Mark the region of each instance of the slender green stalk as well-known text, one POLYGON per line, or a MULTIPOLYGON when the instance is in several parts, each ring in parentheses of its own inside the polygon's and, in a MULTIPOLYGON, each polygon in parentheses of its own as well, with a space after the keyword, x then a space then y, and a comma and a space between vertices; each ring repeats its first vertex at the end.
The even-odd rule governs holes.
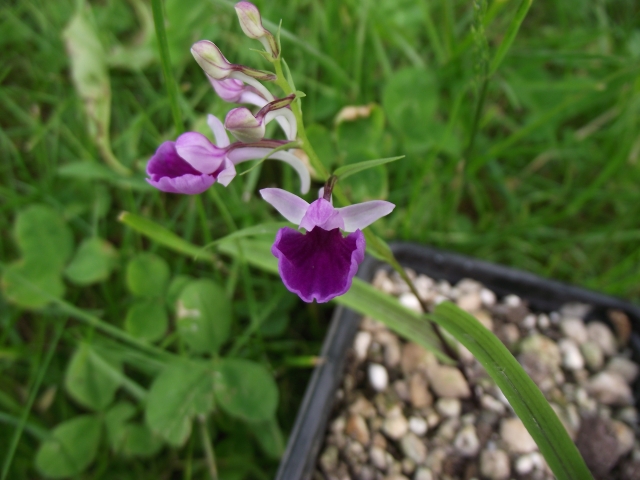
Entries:
POLYGON ((172 72, 170 56, 164 21, 164 16, 162 0, 151 0, 153 13, 153 17, 158 45, 159 47, 162 67, 165 81, 165 85, 169 99, 171 109, 175 127, 178 134, 182 133, 184 130, 182 118, 178 100, 178 87, 172 72))
POLYGON ((474 145, 478 130, 480 119, 484 105, 489 79, 488 77, 485 77, 482 82, 476 105, 469 141, 464 153, 464 158, 468 159, 472 153, 474 145))
POLYGON ((519 6, 515 16, 509 26, 506 34, 491 62, 489 70, 489 78, 496 72, 512 44, 518 32, 520 27, 526 16, 533 1, 534 0, 523 0, 519 6))
POLYGON ((48 349, 45 357, 39 369, 25 406, 19 423, 15 431, 4 461, 0 480, 6 480, 16 450, 20 439, 25 427, 30 412, 54 353, 57 347, 67 321, 60 321, 54 333, 53 339, 48 349))
POLYGON ((212 445, 206 422, 206 417, 203 415, 199 415, 198 420, 203 446, 205 450, 206 461, 207 463, 211 479, 212 480, 217 480, 218 478, 215 456, 212 445))
MULTIPOLYGON (((296 98, 291 107, 297 122, 298 132, 298 139, 300 143, 300 148, 303 149, 308 156, 312 167, 314 169, 317 176, 324 180, 329 177, 329 173, 324 166, 307 137, 304 125, 300 99, 296 98)), ((280 58, 274 61, 277 78, 276 83, 283 91, 287 95, 296 93, 288 82, 284 74, 280 58)))

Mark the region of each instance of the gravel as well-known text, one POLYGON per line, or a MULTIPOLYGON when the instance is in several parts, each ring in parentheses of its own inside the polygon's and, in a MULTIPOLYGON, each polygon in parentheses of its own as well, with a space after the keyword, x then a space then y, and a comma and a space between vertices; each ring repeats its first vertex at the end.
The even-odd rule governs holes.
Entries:
MULTIPOLYGON (((314 474, 314 479, 427 480, 463 480, 480 479, 503 480, 550 480, 554 478, 530 435, 486 372, 464 347, 459 346, 465 376, 457 368, 441 364, 434 355, 415 343, 404 341, 374 320, 365 317, 353 346, 314 474)), ((546 396, 597 479, 640 479, 640 444, 637 437, 638 413, 634 405, 631 385, 639 375, 638 365, 630 360, 629 335, 631 326, 624 312, 613 311, 585 324, 584 318, 591 311, 588 305, 575 304, 565 305, 556 312, 531 312, 523 299, 512 294, 502 298, 474 280, 464 279, 454 285, 410 272, 420 296, 430 307, 444 300, 452 300, 475 317, 507 346, 546 396)), ((423 311, 418 299, 396 275, 380 269, 374 277, 374 286, 398 297, 403 305, 416 311, 423 311)))

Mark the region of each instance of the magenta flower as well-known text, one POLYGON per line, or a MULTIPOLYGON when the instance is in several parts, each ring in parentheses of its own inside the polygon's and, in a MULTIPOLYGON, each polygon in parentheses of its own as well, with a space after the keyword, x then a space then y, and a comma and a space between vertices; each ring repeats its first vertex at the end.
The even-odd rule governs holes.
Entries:
POLYGON ((288 227, 279 230, 271 250, 273 255, 278 259, 279 272, 285 286, 292 292, 298 294, 303 301, 323 303, 347 292, 357 271, 359 264, 364 260, 365 246, 365 239, 361 230, 383 216, 388 214, 396 207, 387 201, 371 201, 340 208, 334 208, 329 200, 330 195, 319 199, 310 204, 293 194, 277 188, 260 189, 261 196, 288 220, 306 230, 305 234, 288 227), (340 230, 351 233, 344 237, 340 230))
POLYGON ((272 140, 264 140, 248 144, 239 142, 231 144, 223 125, 214 115, 208 115, 208 122, 216 140, 216 144, 212 143, 208 138, 197 132, 188 132, 179 136, 175 142, 167 141, 160 146, 147 164, 148 183, 162 191, 173 193, 192 194, 202 193, 217 181, 226 187, 236 174, 235 165, 242 162, 266 157, 283 161, 293 167, 300 177, 302 194, 308 192, 310 184, 310 174, 303 162, 290 152, 282 151, 272 153, 273 149, 287 142, 272 140))

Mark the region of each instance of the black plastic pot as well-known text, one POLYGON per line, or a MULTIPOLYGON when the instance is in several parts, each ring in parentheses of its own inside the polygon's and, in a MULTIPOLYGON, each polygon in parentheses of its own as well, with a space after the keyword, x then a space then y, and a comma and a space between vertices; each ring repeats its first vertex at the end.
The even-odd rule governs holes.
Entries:
MULTIPOLYGON (((640 358, 640 307, 607 295, 544 278, 522 271, 427 247, 404 243, 395 243, 391 248, 402 265, 438 280, 442 279, 454 284, 463 278, 469 278, 479 281, 498 295, 515 294, 527 301, 533 311, 552 311, 569 302, 585 303, 594 306, 587 318, 607 319, 607 309, 623 310, 630 318, 633 330, 630 341, 637 362, 640 358)), ((314 371, 308 386, 275 480, 305 480, 311 477, 324 437, 326 424, 333 407, 335 392, 341 380, 348 349, 352 345, 361 317, 352 311, 339 306, 335 312, 321 352, 323 362, 314 371)), ((368 256, 359 269, 358 277, 366 281, 371 281, 376 270, 381 267, 382 263, 368 256)), ((636 382, 635 399, 640 397, 636 382)))

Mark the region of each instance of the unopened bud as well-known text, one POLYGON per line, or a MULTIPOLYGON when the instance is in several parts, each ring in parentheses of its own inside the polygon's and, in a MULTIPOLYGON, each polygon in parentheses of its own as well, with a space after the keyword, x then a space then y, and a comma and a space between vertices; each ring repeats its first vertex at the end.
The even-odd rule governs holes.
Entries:
POLYGON ((242 107, 230 110, 225 119, 225 128, 231 132, 239 141, 246 143, 256 142, 261 140, 264 136, 265 132, 265 124, 259 120, 246 108, 242 107))
POLYGON ((262 43, 266 51, 275 59, 279 57, 279 52, 277 44, 273 35, 263 27, 260 13, 257 7, 251 3, 246 1, 241 1, 234 6, 242 29, 247 37, 258 40, 262 43))

